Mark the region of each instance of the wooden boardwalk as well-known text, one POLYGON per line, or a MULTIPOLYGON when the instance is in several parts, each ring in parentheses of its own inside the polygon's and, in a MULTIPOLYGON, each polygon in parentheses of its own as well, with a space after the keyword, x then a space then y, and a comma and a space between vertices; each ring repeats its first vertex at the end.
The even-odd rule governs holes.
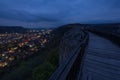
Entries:
POLYGON ((89 43, 86 51, 85 54, 82 64, 80 71, 78 75, 78 79, 76 80, 120 80, 120 48, 113 43, 111 41, 101 37, 92 33, 89 33, 89 43))

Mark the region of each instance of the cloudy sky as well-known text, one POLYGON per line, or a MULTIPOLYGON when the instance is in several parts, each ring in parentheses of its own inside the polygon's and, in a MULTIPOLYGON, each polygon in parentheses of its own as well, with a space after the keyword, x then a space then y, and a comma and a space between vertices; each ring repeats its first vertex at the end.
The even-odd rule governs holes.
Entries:
POLYGON ((120 0, 0 0, 0 25, 18 25, 26 27, 53 27, 58 26, 63 24, 72 23, 93 23, 118 22, 120 21, 120 0))

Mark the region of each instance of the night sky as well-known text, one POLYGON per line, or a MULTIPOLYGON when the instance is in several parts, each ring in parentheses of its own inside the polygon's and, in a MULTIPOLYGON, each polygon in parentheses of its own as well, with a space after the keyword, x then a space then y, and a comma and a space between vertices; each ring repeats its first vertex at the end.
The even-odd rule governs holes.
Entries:
POLYGON ((120 0, 0 0, 0 25, 10 25, 8 26, 15 25, 27 27, 54 27, 65 24, 70 23, 103 23, 116 22, 120 22, 120 0))

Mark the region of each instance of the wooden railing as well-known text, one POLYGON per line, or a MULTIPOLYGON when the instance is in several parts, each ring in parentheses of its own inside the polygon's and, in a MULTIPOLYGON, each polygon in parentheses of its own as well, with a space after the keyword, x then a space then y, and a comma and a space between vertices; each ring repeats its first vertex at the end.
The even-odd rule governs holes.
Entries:
POLYGON ((85 37, 81 43, 82 44, 78 44, 78 47, 74 50, 70 56, 70 57, 67 58, 57 69, 52 75, 49 79, 50 80, 75 80, 77 77, 78 72, 79 74, 78 70, 79 71, 81 65, 80 64, 82 60, 82 57, 84 54, 85 49, 88 43, 89 37, 89 36, 85 31, 85 37))

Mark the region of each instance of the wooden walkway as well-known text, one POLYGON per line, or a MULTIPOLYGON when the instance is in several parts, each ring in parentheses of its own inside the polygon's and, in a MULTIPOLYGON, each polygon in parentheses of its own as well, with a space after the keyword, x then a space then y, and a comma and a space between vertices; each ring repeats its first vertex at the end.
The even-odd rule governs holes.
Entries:
POLYGON ((110 41, 97 35, 90 33, 89 34, 89 39, 90 37, 88 47, 85 53, 84 60, 83 60, 81 69, 78 75, 78 76, 77 80, 120 80, 120 48, 110 41))

